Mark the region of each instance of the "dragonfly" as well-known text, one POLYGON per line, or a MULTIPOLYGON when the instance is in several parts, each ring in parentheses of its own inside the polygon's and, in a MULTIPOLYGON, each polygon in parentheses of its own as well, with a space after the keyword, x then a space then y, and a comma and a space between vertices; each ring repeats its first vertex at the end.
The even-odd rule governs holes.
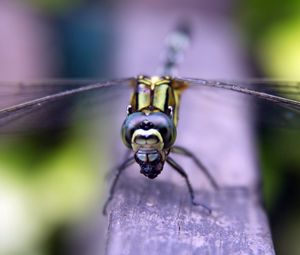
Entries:
MULTIPOLYGON (((211 88, 248 95, 280 107, 288 112, 300 117, 300 103, 299 99, 300 89, 300 84, 296 82, 285 82, 265 80, 233 81, 210 80, 195 78, 181 78, 173 75, 190 39, 190 30, 185 26, 178 26, 169 38, 164 63, 157 76, 140 75, 133 77, 98 82, 82 81, 50 81, 38 83, 35 89, 50 90, 49 95, 38 97, 39 93, 32 95, 33 99, 0 108, 0 129, 22 118, 29 116, 36 111, 50 105, 54 105, 61 100, 66 100, 75 95, 83 95, 87 92, 99 92, 105 94, 107 89, 115 88, 115 90, 131 88, 132 91, 129 104, 127 105, 125 119, 121 127, 121 133, 122 141, 129 151, 124 161, 116 169, 116 174, 112 182, 107 200, 102 213, 106 214, 109 203, 112 201, 118 181, 122 173, 130 166, 137 163, 141 174, 151 179, 155 179, 162 171, 166 163, 185 179, 192 205, 201 206, 211 213, 209 206, 195 201, 195 193, 186 171, 171 155, 179 154, 190 158, 205 175, 214 189, 218 189, 219 185, 199 158, 195 156, 193 152, 187 148, 176 145, 177 127, 181 97, 185 90, 192 89, 211 88), (256 84, 256 87, 250 87, 249 84, 256 84)), ((18 83, 17 87, 22 91, 26 86, 18 83)), ((0 89, 8 88, 7 84, 0 84, 0 89)))

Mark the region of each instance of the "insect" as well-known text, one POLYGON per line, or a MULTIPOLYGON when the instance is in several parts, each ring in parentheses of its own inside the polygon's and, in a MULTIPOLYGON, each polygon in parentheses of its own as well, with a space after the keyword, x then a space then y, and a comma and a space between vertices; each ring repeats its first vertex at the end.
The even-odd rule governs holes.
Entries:
POLYGON ((200 205, 210 212, 210 208, 203 204, 199 204, 195 201, 194 191, 187 174, 182 166, 177 163, 172 157, 172 153, 184 155, 192 159, 198 168, 202 170, 214 188, 219 188, 217 183, 203 164, 189 149, 175 145, 181 94, 187 89, 197 89, 206 87, 226 90, 244 94, 268 101, 279 106, 295 114, 300 114, 300 102, 289 98, 288 95, 299 95, 300 87, 298 83, 288 83, 259 81, 255 82, 261 85, 256 89, 247 87, 238 82, 232 82, 208 80, 189 78, 176 78, 172 76, 175 68, 186 45, 186 40, 189 36, 189 31, 184 27, 180 27, 176 31, 176 35, 170 42, 167 51, 167 57, 159 76, 147 76, 141 75, 133 78, 129 78, 93 83, 89 84, 77 82, 75 87, 67 89, 64 88, 55 93, 34 99, 18 104, 0 109, 0 127, 28 114, 35 110, 49 104, 54 104, 57 100, 67 98, 77 94, 80 95, 89 91, 101 91, 106 88, 119 87, 126 83, 131 85, 133 91, 131 97, 130 102, 127 108, 127 115, 121 128, 122 139, 124 144, 134 153, 134 156, 128 156, 121 165, 117 168, 117 172, 111 186, 109 196, 104 206, 104 213, 106 213, 107 206, 113 197, 116 185, 122 172, 131 165, 136 162, 139 166, 142 174, 151 179, 155 178, 160 174, 166 162, 185 179, 193 205, 200 205), (283 94, 278 95, 271 89, 276 89, 283 94), (268 82, 270 86, 266 85, 268 82))
MULTIPOLYGON (((125 145, 134 152, 134 156, 125 160, 123 164, 117 169, 117 173, 111 187, 110 195, 104 207, 104 214, 106 211, 106 207, 113 197, 115 186, 122 171, 135 162, 139 163, 140 169, 140 173, 151 179, 156 178, 161 172, 166 162, 184 178, 188 187, 192 203, 198 205, 194 199, 194 191, 191 185, 186 172, 173 158, 169 156, 170 152, 181 154, 190 157, 209 179, 213 187, 217 189, 218 186, 216 182, 198 158, 194 156, 192 152, 182 147, 174 146, 177 132, 176 128, 178 120, 178 114, 181 94, 188 86, 186 82, 177 80, 167 76, 158 77, 158 76, 147 77, 143 76, 138 76, 133 85, 133 91, 130 102, 127 108, 127 116, 122 126, 122 140, 125 145)), ((201 204, 205 209, 210 210, 207 206, 201 204)))

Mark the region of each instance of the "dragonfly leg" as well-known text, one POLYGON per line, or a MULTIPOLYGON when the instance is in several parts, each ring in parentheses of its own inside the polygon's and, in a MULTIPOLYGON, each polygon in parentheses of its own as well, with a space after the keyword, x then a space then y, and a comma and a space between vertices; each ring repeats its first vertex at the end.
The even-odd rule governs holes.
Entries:
POLYGON ((109 195, 103 207, 103 215, 106 215, 107 213, 107 208, 109 204, 113 198, 115 192, 115 188, 121 174, 124 170, 135 162, 135 161, 134 157, 129 157, 131 158, 127 158, 122 164, 118 166, 116 170, 116 174, 114 178, 110 188, 109 195))
MULTIPOLYGON (((106 177, 105 175, 106 180, 109 180, 115 176, 117 171, 119 167, 114 166, 111 170, 107 172, 106 177)), ((127 159, 129 159, 132 152, 132 150, 131 149, 127 149, 125 152, 123 158, 122 156, 123 160, 122 162, 124 163, 127 159)))
POLYGON ((183 168, 175 161, 170 157, 169 156, 166 160, 168 164, 184 178, 188 187, 189 192, 191 199, 193 205, 200 206, 207 210, 210 215, 211 213, 211 209, 207 206, 201 203, 197 203, 195 200, 194 190, 191 184, 187 174, 183 168))
POLYGON ((218 191, 219 187, 217 183, 213 177, 209 172, 208 170, 200 160, 190 151, 185 148, 179 146, 175 146, 171 148, 171 152, 189 157, 190 158, 191 158, 198 167, 206 176, 210 182, 212 186, 216 191, 217 189, 218 191))

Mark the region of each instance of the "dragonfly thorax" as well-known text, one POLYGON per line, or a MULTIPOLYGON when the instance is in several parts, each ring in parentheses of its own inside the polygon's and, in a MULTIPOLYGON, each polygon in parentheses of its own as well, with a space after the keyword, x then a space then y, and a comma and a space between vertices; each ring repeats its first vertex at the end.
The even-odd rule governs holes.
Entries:
POLYGON ((134 90, 131 96, 130 104, 127 109, 127 116, 122 127, 122 138, 125 145, 134 151, 136 162, 140 165, 142 174, 152 179, 156 177, 162 170, 168 154, 176 139, 176 128, 178 117, 179 100, 181 92, 186 88, 186 84, 181 82, 177 82, 168 76, 158 77, 150 77, 140 76, 132 83, 134 90))

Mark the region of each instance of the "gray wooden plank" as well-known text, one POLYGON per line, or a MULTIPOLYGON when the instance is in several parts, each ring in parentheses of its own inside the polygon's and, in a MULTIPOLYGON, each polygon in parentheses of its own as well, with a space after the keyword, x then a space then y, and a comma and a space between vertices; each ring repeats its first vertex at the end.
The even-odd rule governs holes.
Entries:
MULTIPOLYGON (((253 131, 251 127, 251 110, 246 97, 220 91, 212 90, 199 93, 191 91, 184 92, 178 132, 178 144, 193 150, 209 169, 222 188, 216 192, 212 190, 204 176, 190 161, 180 157, 176 157, 189 174, 196 192, 197 200, 209 205, 213 211, 211 216, 199 208, 191 205, 184 181, 171 169, 166 167, 161 176, 154 180, 148 180, 140 174, 137 165, 127 170, 118 185, 116 194, 109 209, 105 254, 233 254, 274 254, 273 246, 267 219, 261 203, 259 186, 260 175, 258 170, 253 131)), ((189 16, 197 26, 193 39, 192 53, 188 54, 181 72, 186 76, 236 78, 245 74, 239 55, 238 44, 231 27, 221 20, 212 22, 198 17, 189 12, 189 16)), ((153 60, 160 48, 161 39, 176 23, 177 16, 173 12, 169 15, 157 16, 154 21, 152 16, 137 10, 135 17, 124 15, 124 45, 122 65, 129 56, 133 66, 125 64, 122 75, 133 73, 144 73, 144 70, 152 70, 157 63, 153 60), (145 34, 153 34, 156 39, 150 46, 145 34), (148 45, 149 49, 143 51, 143 58, 133 50, 142 50, 143 45, 148 45), (136 19, 143 23, 136 27, 136 19), (161 29, 158 24, 165 24, 161 29)))
POLYGON ((134 178, 122 178, 119 188, 118 194, 113 205, 113 210, 110 215, 108 228, 106 254, 273 254, 269 231, 264 213, 259 204, 255 195, 245 188, 223 188, 217 193, 208 192, 203 190, 198 190, 197 195, 200 200, 210 204, 213 210, 212 215, 208 215, 196 207, 190 205, 186 188, 177 186, 167 181, 138 181, 134 178))

